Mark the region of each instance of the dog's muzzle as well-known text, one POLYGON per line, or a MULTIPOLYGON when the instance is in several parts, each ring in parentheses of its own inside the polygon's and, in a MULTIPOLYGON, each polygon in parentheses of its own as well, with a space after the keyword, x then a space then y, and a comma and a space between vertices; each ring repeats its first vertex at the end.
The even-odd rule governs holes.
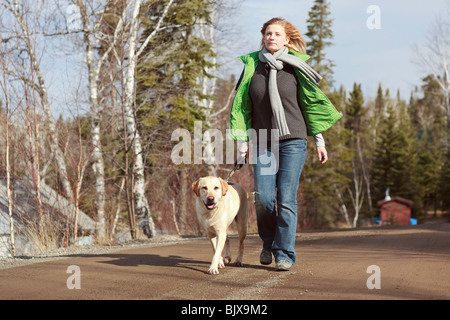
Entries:
POLYGON ((204 204, 207 210, 213 210, 215 208, 216 204, 215 200, 213 199, 215 198, 208 198, 204 204))

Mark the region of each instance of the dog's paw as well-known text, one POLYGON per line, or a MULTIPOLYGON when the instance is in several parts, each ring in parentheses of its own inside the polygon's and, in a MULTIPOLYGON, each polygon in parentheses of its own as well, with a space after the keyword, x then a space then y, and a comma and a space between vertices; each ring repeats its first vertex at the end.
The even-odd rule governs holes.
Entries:
POLYGON ((224 262, 225 264, 229 264, 231 261, 232 260, 231 257, 227 256, 228 257, 224 257, 224 262))
POLYGON ((242 261, 235 260, 237 261, 234 262, 234 266, 239 267, 243 267, 243 265, 242 261))
POLYGON ((219 272, 218 268, 214 267, 210 267, 208 271, 208 274, 215 275, 219 274, 219 272))

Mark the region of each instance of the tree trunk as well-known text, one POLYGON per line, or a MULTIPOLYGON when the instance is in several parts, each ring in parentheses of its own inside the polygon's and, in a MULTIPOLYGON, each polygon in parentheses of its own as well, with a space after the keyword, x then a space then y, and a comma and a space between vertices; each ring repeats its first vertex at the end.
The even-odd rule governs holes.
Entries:
POLYGON ((14 231, 13 206, 13 199, 11 185, 11 169, 9 159, 9 150, 10 146, 9 135, 9 104, 7 91, 6 86, 7 81, 5 77, 5 73, 3 73, 2 90, 3 88, 5 99, 5 107, 6 113, 5 117, 6 121, 5 126, 5 155, 6 177, 6 187, 8 207, 9 218, 10 230, 10 235, 11 254, 14 258, 16 254, 14 231))
POLYGON ((138 16, 142 2, 142 0, 135 0, 132 14, 130 31, 129 35, 127 53, 128 66, 125 77, 125 102, 124 104, 127 130, 129 139, 133 142, 135 159, 134 166, 134 190, 135 210, 140 228, 148 238, 155 236, 155 228, 153 220, 150 216, 150 208, 145 193, 145 172, 141 138, 137 129, 135 117, 135 88, 136 86, 135 79, 137 60, 139 56, 152 38, 160 29, 161 24, 174 0, 170 0, 162 12, 153 32, 146 38, 141 47, 137 51, 138 33, 138 29, 139 21, 138 16))
POLYGON ((105 218, 105 212, 104 208, 105 202, 104 160, 103 158, 101 140, 101 132, 100 128, 101 120, 98 99, 98 89, 99 71, 103 61, 101 58, 95 65, 94 56, 94 45, 91 38, 91 33, 88 15, 83 1, 78 1, 77 4, 79 8, 82 19, 82 23, 84 32, 84 39, 86 46, 86 62, 88 69, 90 106, 91 110, 91 142, 93 150, 92 151, 92 167, 95 178, 95 186, 96 192, 95 201, 97 213, 97 237, 100 239, 105 239, 106 235, 105 218))
POLYGON ((73 201, 73 193, 68 178, 66 165, 61 148, 60 148, 55 124, 48 100, 48 96, 44 78, 42 73, 31 41, 27 24, 19 11, 19 5, 17 0, 15 0, 13 4, 6 8, 11 11, 18 23, 22 33, 22 37, 32 64, 32 67, 37 77, 38 82, 36 85, 38 93, 39 94, 46 118, 47 124, 47 130, 49 138, 50 147, 54 152, 55 159, 59 172, 59 176, 63 191, 70 202, 73 201))
POLYGON ((142 0, 135 1, 131 23, 130 36, 128 42, 128 68, 126 73, 125 84, 125 101, 124 105, 127 130, 129 139, 133 143, 135 160, 134 165, 135 182, 133 190, 135 205, 135 210, 139 225, 140 230, 149 238, 153 237, 155 232, 153 222, 149 216, 150 210, 145 194, 145 180, 144 163, 142 151, 141 139, 136 126, 134 110, 135 92, 135 76, 137 60, 136 50, 137 42, 138 16, 142 0))
POLYGON ((6 128, 6 165, 7 183, 8 205, 9 218, 10 226, 10 231, 11 253, 14 258, 16 254, 15 241, 14 232, 13 207, 13 200, 11 186, 9 156, 9 123, 8 119, 9 115, 7 114, 6 119, 7 117, 6 128))
POLYGON ((371 188, 370 179, 366 164, 364 158, 362 154, 362 150, 360 140, 360 135, 358 134, 356 140, 358 152, 358 154, 361 166, 363 177, 366 184, 367 194, 368 197, 369 211, 372 212, 372 205, 371 188))
POLYGON ((354 229, 357 225, 357 223, 359 216, 360 210, 362 206, 363 201, 363 197, 364 195, 362 189, 362 180, 363 180, 360 176, 358 172, 358 169, 356 165, 354 160, 352 160, 353 178, 354 187, 355 191, 355 195, 353 197, 353 193, 349 187, 348 190, 350 194, 355 213, 353 221, 353 225, 354 229))
POLYGON ((179 224, 182 226, 186 226, 187 220, 187 207, 189 191, 188 180, 188 176, 186 170, 187 169, 182 169, 180 175, 179 179, 180 183, 180 187, 178 212, 177 216, 179 224))
POLYGON ((339 199, 340 203, 339 210, 340 212, 343 216, 348 226, 351 227, 352 225, 349 220, 348 211, 346 206, 343 200, 341 192, 339 190, 335 184, 334 183, 334 188, 335 192, 339 199))

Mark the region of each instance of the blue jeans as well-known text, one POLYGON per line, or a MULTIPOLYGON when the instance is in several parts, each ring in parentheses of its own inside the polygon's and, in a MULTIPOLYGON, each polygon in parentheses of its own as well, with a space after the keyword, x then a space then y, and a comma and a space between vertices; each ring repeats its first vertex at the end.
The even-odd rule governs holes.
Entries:
POLYGON ((297 221, 297 193, 301 172, 306 159, 307 151, 307 143, 306 139, 292 139, 279 141, 279 146, 266 146, 257 148, 256 159, 253 166, 254 172, 255 196, 255 206, 256 210, 258 231, 263 243, 263 249, 272 251, 276 262, 284 259, 294 263, 296 259, 295 244, 297 221))

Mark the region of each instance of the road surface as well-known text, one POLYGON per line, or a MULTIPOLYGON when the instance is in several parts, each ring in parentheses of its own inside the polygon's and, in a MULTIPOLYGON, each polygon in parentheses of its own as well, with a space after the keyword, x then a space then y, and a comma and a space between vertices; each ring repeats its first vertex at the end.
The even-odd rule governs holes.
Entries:
MULTIPOLYGON (((259 264, 261 242, 257 234, 249 235, 245 243, 244 267, 228 266, 215 276, 206 274, 213 252, 208 240, 203 238, 156 246, 143 246, 97 255, 70 256, 51 261, 0 270, 0 299, 134 299, 181 300, 247 300, 374 299, 450 299, 450 223, 433 223, 407 227, 394 227, 298 233, 296 247, 299 260, 289 272, 274 272, 274 265, 264 266, 259 264)), ((232 236, 231 243, 232 254, 236 254, 237 238, 232 236)))

